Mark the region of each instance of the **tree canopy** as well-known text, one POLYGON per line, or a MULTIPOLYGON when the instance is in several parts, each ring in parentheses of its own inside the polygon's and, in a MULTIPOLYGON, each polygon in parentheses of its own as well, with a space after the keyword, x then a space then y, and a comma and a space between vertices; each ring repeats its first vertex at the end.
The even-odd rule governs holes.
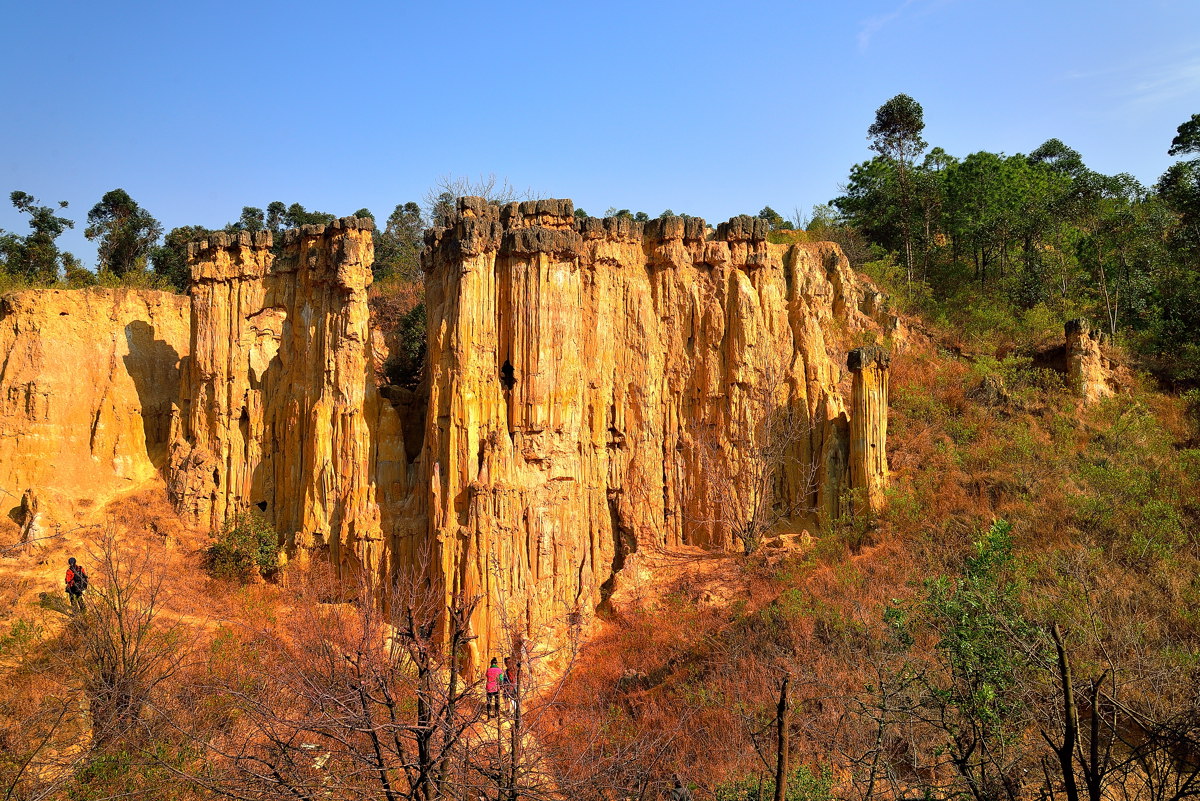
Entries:
POLYGON ((122 189, 115 189, 106 193, 88 214, 88 226, 85 230, 85 236, 90 240, 98 240, 98 265, 101 272, 110 272, 120 278, 134 272, 145 272, 151 250, 163 232, 159 222, 140 206, 122 189))
POLYGON ((44 282, 57 280, 60 266, 68 270, 77 263, 72 257, 59 251, 55 240, 67 229, 74 227, 74 221, 58 215, 58 211, 68 207, 67 201, 60 201, 56 207, 39 205, 39 200, 24 191, 13 191, 10 195, 11 204, 22 214, 28 215, 30 232, 24 236, 0 232, 0 265, 6 273, 33 281, 44 282))

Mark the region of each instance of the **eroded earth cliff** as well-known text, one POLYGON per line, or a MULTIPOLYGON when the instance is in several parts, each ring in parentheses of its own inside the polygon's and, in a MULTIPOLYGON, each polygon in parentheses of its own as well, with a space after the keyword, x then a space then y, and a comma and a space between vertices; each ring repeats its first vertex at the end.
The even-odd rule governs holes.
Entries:
MULTIPOLYGON (((800 519, 833 519, 853 496, 846 349, 858 331, 879 327, 859 309, 865 293, 840 251, 831 244, 770 245, 765 221, 738 217, 710 232, 702 219, 670 218, 643 224, 626 219, 576 219, 570 201, 545 200, 498 207, 465 197, 447 228, 430 233, 424 258, 429 336, 429 404, 422 470, 430 489, 427 542, 435 544, 448 589, 485 598, 478 615, 479 648, 491 650, 496 620, 510 620, 528 637, 587 617, 612 586, 626 560, 641 549, 692 545, 721 550, 740 547, 731 524, 763 492, 753 460, 770 457, 768 416, 789 409, 789 458, 781 459, 779 502, 800 519)), ((864 474, 863 500, 877 495, 883 478, 864 474)), ((863 402, 866 413, 886 415, 886 405, 863 402)), ((887 471, 882 454, 861 464, 887 471)), ((886 419, 866 424, 880 439, 886 419)))
POLYGON ((886 476, 887 353, 852 347, 881 338, 890 324, 876 293, 856 276, 834 244, 770 244, 765 222, 744 216, 710 229, 700 218, 668 218, 643 224, 627 219, 576 218, 570 200, 547 200, 497 206, 464 197, 446 227, 429 232, 425 254, 428 352, 424 377, 417 391, 377 388, 379 335, 371 330, 366 295, 373 257, 370 221, 349 218, 286 233, 278 244, 267 234, 212 234, 189 250, 193 282, 188 298, 145 292, 35 292, 6 298, 0 344, 5 408, 0 419, 0 487, 18 499, 30 488, 98 502, 163 470, 173 502, 186 522, 216 530, 237 514, 257 509, 276 527, 291 558, 326 557, 346 575, 362 567, 373 582, 418 569, 439 592, 482 596, 472 624, 479 658, 510 647, 509 637, 551 643, 587 620, 619 582, 622 568, 652 548, 740 549, 748 535, 747 513, 767 507, 797 529, 882 504, 886 476))
POLYGON ((178 398, 180 363, 190 351, 188 298, 164 292, 129 290, 45 290, 20 291, 0 298, 0 493, 5 513, 25 527, 28 514, 20 508, 27 492, 45 519, 41 525, 72 526, 78 517, 155 477, 165 460, 172 405, 178 398))
POLYGON ((193 357, 182 377, 181 402, 172 431, 168 484, 175 507, 192 522, 217 530, 237 514, 257 510, 275 525, 288 553, 305 557, 315 550, 327 556, 341 571, 364 568, 381 579, 387 575, 389 552, 380 515, 379 488, 406 495, 404 445, 395 411, 380 399, 376 386, 365 288, 370 283, 373 252, 370 221, 347 218, 326 226, 314 225, 286 233, 278 256, 273 251, 271 233, 215 234, 190 246, 193 357))

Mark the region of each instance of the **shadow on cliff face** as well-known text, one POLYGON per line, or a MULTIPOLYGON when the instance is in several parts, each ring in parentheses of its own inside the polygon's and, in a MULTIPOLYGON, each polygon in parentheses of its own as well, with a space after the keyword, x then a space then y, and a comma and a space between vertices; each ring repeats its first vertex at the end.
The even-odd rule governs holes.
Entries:
POLYGON ((124 328, 129 352, 123 359, 127 371, 134 383, 140 402, 147 453, 152 463, 160 469, 164 464, 169 436, 172 405, 178 401, 180 378, 180 357, 176 350, 164 340, 155 339, 153 325, 141 320, 130 323, 124 328))

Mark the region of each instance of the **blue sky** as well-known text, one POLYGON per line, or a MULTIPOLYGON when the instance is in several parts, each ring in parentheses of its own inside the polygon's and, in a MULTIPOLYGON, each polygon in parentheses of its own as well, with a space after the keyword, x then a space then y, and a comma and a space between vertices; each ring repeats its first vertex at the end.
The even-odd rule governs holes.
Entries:
POLYGON ((976 150, 1027 152, 1052 136, 1081 151, 1088 166, 1103 172, 1128 172, 1151 184, 1172 160, 1165 153, 1177 125, 1200 111, 1200 4, 1192 0, 995 2, 980 0, 885 0, 773 3, 353 3, 5 2, 0 30, 0 206, 0 228, 24 233, 27 223, 7 203, 7 193, 18 188, 48 202, 67 200, 77 228, 59 241, 91 264, 95 250, 82 236, 87 211, 108 189, 123 187, 165 225, 224 225, 245 205, 263 206, 277 199, 343 215, 365 206, 382 220, 399 201, 418 200, 441 176, 495 174, 543 196, 570 197, 594 215, 611 206, 658 213, 667 208, 717 221, 769 205, 786 215, 835 196, 851 165, 868 157, 865 132, 877 107, 896 93, 909 93, 925 107, 927 141, 960 156, 976 150))

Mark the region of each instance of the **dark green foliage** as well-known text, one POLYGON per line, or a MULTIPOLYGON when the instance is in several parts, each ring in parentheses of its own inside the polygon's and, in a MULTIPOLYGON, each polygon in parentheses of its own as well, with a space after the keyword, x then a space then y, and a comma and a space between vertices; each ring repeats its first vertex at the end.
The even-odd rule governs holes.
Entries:
POLYGON ((375 263, 373 269, 376 279, 395 276, 407 281, 417 280, 420 270, 419 254, 422 248, 425 225, 419 204, 411 201, 397 205, 391 214, 383 231, 377 231, 375 239, 375 263))
MULTIPOLYGON (((1112 337, 1134 350, 1157 375, 1172 382, 1200 382, 1200 179, 1200 158, 1172 165, 1151 192, 1127 174, 1107 176, 1088 169, 1079 153, 1057 139, 1049 139, 1027 156, 977 152, 958 160, 936 147, 920 162, 920 109, 896 97, 881 109, 871 130, 878 157, 852 167, 843 195, 834 200, 837 219, 814 218, 814 235, 829 239, 839 228, 850 229, 896 256, 868 270, 881 279, 905 309, 945 323, 968 337, 999 344, 986 327, 1033 316, 1046 324, 1033 336, 1050 336, 1065 320, 1084 315, 1096 321, 1112 337), (902 285, 888 275, 892 263, 900 263, 902 285)), ((1199 114, 1180 127, 1171 151, 1174 155, 1200 152, 1199 114)))
POLYGON ((13 191, 10 196, 12 204, 19 212, 29 215, 30 233, 23 237, 0 231, 0 272, 32 282, 53 282, 58 278, 59 268, 76 267, 79 262, 72 255, 60 252, 55 241, 67 228, 74 228, 74 222, 55 213, 68 206, 67 201, 60 201, 57 208, 39 205, 36 198, 22 191, 13 191))
POLYGON ((280 201, 273 201, 267 205, 265 222, 268 229, 274 231, 278 231, 282 229, 284 216, 287 210, 286 206, 280 201))
POLYGON ((284 216, 284 227, 289 228, 296 228, 306 225, 323 225, 331 223, 336 219, 336 215, 327 212, 315 211, 307 211, 300 203, 293 203, 287 210, 284 216))
POLYGON ((1200 152, 1200 114, 1194 114, 1190 119, 1180 125, 1168 151, 1168 155, 1174 156, 1200 152))
POLYGON ((772 231, 789 230, 794 230, 794 225, 790 221, 786 220, 777 212, 769 206, 765 206, 756 216, 767 221, 772 231))
POLYGON ((246 206, 242 210, 239 220, 226 226, 227 231, 243 231, 255 232, 263 230, 266 226, 265 213, 261 208, 246 206))
POLYGON ((1045 165, 1053 171, 1061 175, 1073 177, 1083 174, 1086 170, 1080 153, 1069 147, 1056 137, 1045 142, 1029 154, 1028 158, 1031 164, 1038 165, 1045 165))
POLYGON ((154 273, 164 279, 178 292, 185 292, 190 282, 190 273, 187 263, 187 247, 188 243, 210 232, 202 226, 182 226, 171 230, 164 239, 163 244, 154 248, 151 254, 151 264, 154 273))
POLYGON ((397 329, 399 344, 397 350, 388 359, 383 368, 390 383, 401 387, 414 388, 420 383, 426 352, 426 310, 423 302, 418 304, 402 317, 397 329))
MULTIPOLYGON (((787 784, 785 797, 787 801, 830 801, 833 797, 834 778, 831 768, 823 763, 815 774, 809 767, 801 766, 789 774, 787 784)), ((718 785, 713 790, 713 795, 716 801, 771 801, 775 795, 775 785, 774 776, 766 775, 762 777, 748 777, 718 785)))
POLYGON ((871 141, 871 149, 899 163, 909 163, 922 152, 926 144, 920 137, 924 128, 923 109, 914 99, 905 94, 898 94, 879 107, 876 112, 875 120, 868 130, 868 137, 871 141))
POLYGON ((114 189, 106 194, 88 213, 88 226, 85 230, 85 236, 90 240, 98 240, 99 272, 108 272, 119 278, 146 270, 151 250, 163 231, 159 222, 143 209, 122 189, 114 189))
POLYGON ((241 512, 217 535, 216 541, 207 549, 208 567, 211 573, 218 578, 244 580, 255 574, 267 576, 279 568, 279 536, 270 524, 257 512, 241 512))
POLYGON ((628 209, 615 209, 610 207, 605 214, 606 217, 613 217, 624 218, 639 222, 647 222, 652 218, 645 212, 641 211, 633 213, 628 209))

